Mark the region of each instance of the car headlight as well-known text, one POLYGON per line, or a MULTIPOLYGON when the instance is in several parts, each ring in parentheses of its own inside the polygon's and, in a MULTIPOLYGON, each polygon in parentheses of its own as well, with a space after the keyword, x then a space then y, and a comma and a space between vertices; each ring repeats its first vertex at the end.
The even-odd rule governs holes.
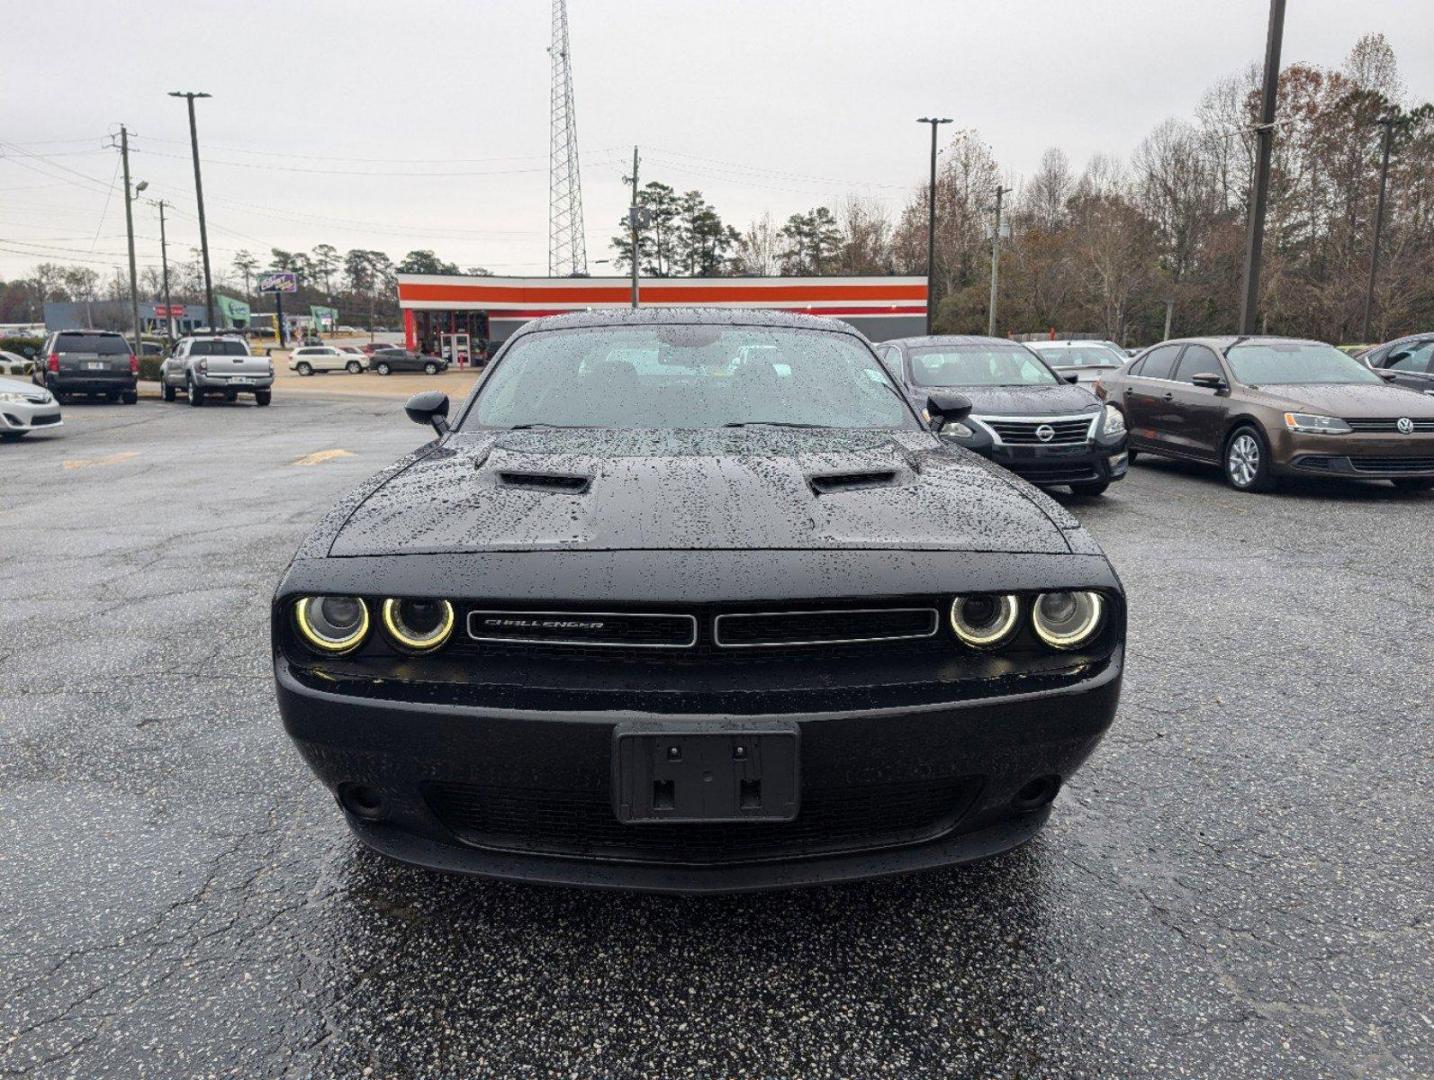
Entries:
POLYGON ((349 596, 320 596, 302 598, 294 605, 295 623, 306 644, 316 651, 328 655, 339 655, 356 649, 366 637, 370 622, 367 606, 361 598, 349 596))
POLYGON ((1100 629, 1104 614, 1105 602, 1100 593, 1089 591, 1062 591, 1040 594, 1033 607, 1032 620, 1037 636, 1050 647, 1063 650, 1076 648, 1092 639, 1100 629))
MULTIPOLYGON (((33 399, 19 393, 11 392, 0 392, 0 402, 12 404, 20 404, 32 402, 33 399)), ((41 401, 35 403, 43 403, 43 399, 41 401)))
POLYGON ((1127 429, 1123 415, 1119 409, 1111 404, 1104 405, 1103 427, 1104 435, 1113 437, 1126 434, 1127 429))
POLYGON ((455 622, 454 609, 448 600, 404 599, 389 598, 384 601, 382 608, 382 619, 385 630, 394 643, 407 652, 428 652, 440 647, 450 638, 455 622))
POLYGON ((1309 434, 1348 434, 1353 430, 1343 419, 1313 414, 1287 413, 1283 415, 1286 427, 1293 432, 1309 434))
POLYGON ((949 613, 951 625, 958 638, 968 646, 983 649, 996 647, 1008 640, 1016 630, 1020 611, 1018 598, 1012 594, 994 595, 980 594, 954 597, 949 613))

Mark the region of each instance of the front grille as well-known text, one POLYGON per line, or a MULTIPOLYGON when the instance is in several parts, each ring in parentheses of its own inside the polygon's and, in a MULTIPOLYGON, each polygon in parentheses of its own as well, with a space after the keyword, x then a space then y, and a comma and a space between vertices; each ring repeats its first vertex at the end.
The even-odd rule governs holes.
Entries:
POLYGON ((747 613, 718 615, 714 621, 714 639, 717 646, 727 648, 828 644, 930 637, 936 634, 940 618, 934 608, 893 608, 882 609, 747 613))
POLYGON ((1009 468, 1023 478, 1034 484, 1054 484, 1091 481, 1101 479, 1095 467, 1087 463, 1055 464, 1045 464, 1021 462, 1008 463, 1009 468))
POLYGON ((982 423, 989 427, 1007 444, 1020 445, 1066 445, 1084 443, 1090 438, 1094 416, 1084 416, 1076 418, 1041 420, 1007 420, 980 418, 982 423), (1043 439, 1036 433, 1047 426, 1052 432, 1050 439, 1043 439))
POLYGON ((1384 474, 1434 471, 1434 457, 1350 457, 1352 468, 1358 472, 1384 474))
POLYGON ((549 645, 648 648, 685 648, 696 644, 697 622, 693 615, 629 613, 487 610, 473 610, 468 613, 468 633, 476 641, 549 645))
POLYGON ((606 793, 495 787, 461 783, 434 783, 427 788, 428 803, 445 826, 467 844, 500 850, 581 858, 681 864, 729 864, 893 847, 930 839, 952 829, 980 789, 974 778, 951 778, 862 786, 804 790, 798 818, 788 822, 757 822, 678 824, 623 824, 617 820, 606 793))
MULTIPOLYGON (((1363 418, 1359 419, 1345 419, 1345 423, 1356 433, 1390 433, 1399 434, 1398 422, 1400 418, 1363 418)), ((1434 418, 1410 419, 1413 426, 1412 432, 1434 432, 1434 418)))

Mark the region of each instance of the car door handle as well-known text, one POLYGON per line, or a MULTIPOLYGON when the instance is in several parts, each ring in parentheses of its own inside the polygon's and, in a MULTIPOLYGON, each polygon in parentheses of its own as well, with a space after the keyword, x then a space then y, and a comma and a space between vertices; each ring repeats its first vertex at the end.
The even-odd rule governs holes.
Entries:
POLYGON ((1173 400, 1173 392, 1168 392, 1163 395, 1163 400, 1168 402, 1173 400))

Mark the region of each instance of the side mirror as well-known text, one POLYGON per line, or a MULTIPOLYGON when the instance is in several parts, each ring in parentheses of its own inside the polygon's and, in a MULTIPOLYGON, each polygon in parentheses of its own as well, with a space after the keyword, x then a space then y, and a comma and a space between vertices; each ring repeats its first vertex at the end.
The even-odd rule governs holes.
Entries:
POLYGON ((973 405, 969 398, 959 393, 943 391, 929 393, 926 404, 926 410, 930 417, 931 430, 939 434, 946 423, 955 423, 965 419, 972 411, 973 405))
POLYGON ((1062 373, 1061 377, 1064 382, 1068 384, 1077 384, 1079 381, 1079 377, 1078 373, 1062 373))
POLYGON ((1229 389, 1226 381, 1221 375, 1210 372, 1200 372, 1191 376, 1192 385, 1217 391, 1223 391, 1229 389))
POLYGON ((449 409, 449 400, 447 395, 440 391, 424 391, 412 396, 405 405, 405 411, 410 420, 421 425, 431 425, 440 436, 447 433, 450 429, 447 420, 449 409))
POLYGON ((1388 382, 1395 381, 1398 377, 1398 373, 1395 371, 1380 369, 1372 369, 1374 373, 1383 379, 1388 382))

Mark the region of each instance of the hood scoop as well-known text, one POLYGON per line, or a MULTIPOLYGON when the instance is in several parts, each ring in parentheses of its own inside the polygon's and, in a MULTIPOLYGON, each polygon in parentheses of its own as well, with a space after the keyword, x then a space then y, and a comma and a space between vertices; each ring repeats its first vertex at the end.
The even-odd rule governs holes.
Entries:
POLYGON ((808 477, 808 482, 812 490, 819 495, 848 491, 891 487, 897 485, 899 474, 895 469, 839 472, 812 475, 808 477))
POLYGON ((590 475, 525 470, 505 469, 497 472, 497 479, 500 487, 578 494, 587 492, 591 486, 592 479, 590 475))

